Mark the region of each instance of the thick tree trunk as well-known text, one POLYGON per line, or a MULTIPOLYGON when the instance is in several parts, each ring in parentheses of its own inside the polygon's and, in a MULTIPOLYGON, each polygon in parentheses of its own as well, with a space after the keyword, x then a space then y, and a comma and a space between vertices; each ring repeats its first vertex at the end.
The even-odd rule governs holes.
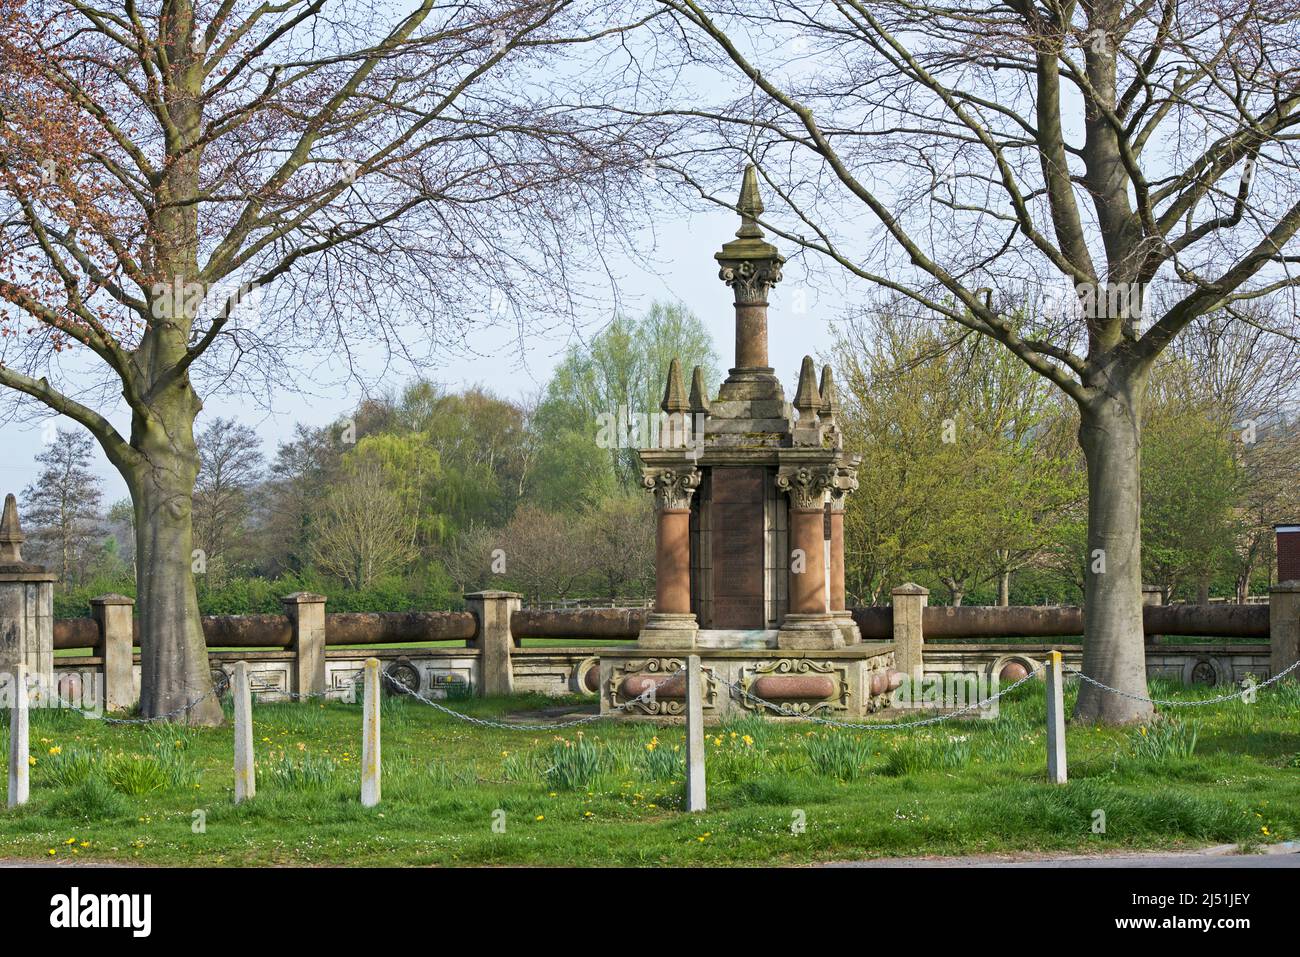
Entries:
POLYGON ((199 403, 187 384, 156 402, 150 410, 157 414, 148 421, 135 417, 132 446, 142 453, 146 462, 132 475, 131 488, 136 520, 137 599, 142 659, 141 714, 148 717, 164 717, 188 724, 217 725, 224 721, 220 703, 213 697, 209 661, 202 629, 193 574, 192 492, 198 469, 198 456, 193 437, 193 422, 199 403))
MULTIPOLYGON (((1083 673, 1110 687, 1132 695, 1148 698, 1142 616, 1140 461, 1141 398, 1145 383, 1141 376, 1120 391, 1113 390, 1081 406, 1080 442, 1087 464, 1089 493, 1083 641, 1083 673)), ((1083 680, 1073 715, 1075 722, 1125 724, 1147 721, 1153 713, 1152 705, 1101 689, 1083 680)))
POLYGON ((1001 607, 1009 607, 1009 598, 1010 572, 1005 570, 1000 573, 998 584, 998 589, 997 604, 1001 607))

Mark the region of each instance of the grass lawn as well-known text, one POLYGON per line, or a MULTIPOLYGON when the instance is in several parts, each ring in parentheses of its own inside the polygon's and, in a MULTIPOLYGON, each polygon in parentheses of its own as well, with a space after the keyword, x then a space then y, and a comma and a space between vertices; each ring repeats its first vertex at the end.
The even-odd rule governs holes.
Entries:
MULTIPOLYGON (((383 803, 372 810, 359 806, 360 705, 328 703, 254 705, 259 794, 245 805, 233 805, 231 728, 192 730, 166 726, 112 726, 67 712, 31 711, 32 801, 22 809, 0 812, 0 856, 181 865, 309 864, 762 865, 877 856, 1037 850, 1085 851, 1266 843, 1300 836, 1300 688, 1293 684, 1261 692, 1255 705, 1238 702, 1189 710, 1145 729, 1069 728, 1069 785, 1045 784, 1044 700, 1041 685, 1031 682, 992 720, 960 720, 910 732, 857 732, 753 718, 708 728, 708 813, 682 814, 682 726, 605 722, 553 733, 487 729, 455 721, 414 700, 387 699, 383 711, 383 803), (1105 813, 1105 833, 1093 833, 1097 810, 1105 813)), ((521 696, 509 699, 453 701, 460 711, 489 717, 554 704, 554 699, 521 696)), ((1155 684, 1156 696, 1193 698, 1213 692, 1155 684)))

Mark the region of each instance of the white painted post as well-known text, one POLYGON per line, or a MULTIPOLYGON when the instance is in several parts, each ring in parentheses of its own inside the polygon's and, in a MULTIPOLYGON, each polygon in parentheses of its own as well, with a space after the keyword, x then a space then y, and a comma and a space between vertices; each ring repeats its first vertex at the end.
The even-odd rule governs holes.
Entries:
POLYGON ((1046 670, 1047 692, 1047 750, 1048 778, 1052 783, 1063 784, 1067 782, 1067 767, 1063 695, 1062 654, 1055 650, 1050 653, 1046 670))
POLYGON ((364 662, 364 685, 361 804, 367 807, 374 807, 380 802, 381 794, 380 700, 380 661, 371 657, 364 662))
POLYGON ((232 688, 234 708, 234 743, 235 803, 254 798, 256 792, 251 699, 251 688, 246 661, 240 661, 235 664, 232 688))
POLYGON ((687 656, 686 680, 687 761, 686 776, 686 811, 697 812, 706 810, 705 750, 703 720, 703 704, 701 686, 701 661, 699 655, 687 656))
POLYGON ((13 691, 14 697, 11 709, 9 736, 8 789, 7 803, 9 808, 27 803, 29 796, 29 720, 27 693, 27 667, 22 661, 12 666, 13 691))

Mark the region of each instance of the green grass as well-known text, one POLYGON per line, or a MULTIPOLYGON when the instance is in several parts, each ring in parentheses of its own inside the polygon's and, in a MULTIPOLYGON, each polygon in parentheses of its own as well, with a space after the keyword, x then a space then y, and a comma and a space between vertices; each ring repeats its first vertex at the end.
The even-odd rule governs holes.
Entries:
MULTIPOLYGON (((383 710, 383 802, 371 810, 359 806, 360 707, 346 704, 289 703, 254 706, 259 793, 253 801, 233 805, 231 727, 192 730, 167 726, 113 726, 53 711, 32 711, 32 801, 25 808, 0 812, 0 857, 61 858, 181 865, 301 864, 762 865, 887 855, 954 854, 1031 850, 1086 852, 1293 840, 1300 836, 1300 690, 1262 691, 1256 704, 1213 705, 1139 729, 1068 728, 1069 785, 1046 784, 1043 691, 1033 684, 1017 691, 996 720, 962 720, 909 731, 872 732, 750 717, 707 728, 708 812, 683 814, 684 732, 682 725, 606 722, 548 732, 487 729, 458 722, 410 699, 388 699, 383 710), (1105 811, 1106 833, 1093 833, 1094 811, 1105 811)), ((556 703, 539 695, 456 701, 456 708, 480 716, 504 715, 556 703)), ((1156 696, 1207 697, 1213 692, 1156 685, 1156 696)))

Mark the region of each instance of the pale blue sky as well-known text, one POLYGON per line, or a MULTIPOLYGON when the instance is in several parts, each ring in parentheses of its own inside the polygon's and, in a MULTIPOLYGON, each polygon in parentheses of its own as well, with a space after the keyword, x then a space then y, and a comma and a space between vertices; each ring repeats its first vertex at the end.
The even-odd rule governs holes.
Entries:
MULTIPOLYGON (((625 257, 612 263, 615 273, 622 276, 619 293, 627 312, 635 315, 656 299, 680 300, 703 320, 713 337, 723 372, 734 363, 731 292, 718 278, 713 253, 735 233, 735 214, 721 210, 658 221, 652 263, 625 257)), ((832 277, 806 275, 802 258, 788 263, 783 283, 774 290, 769 328, 770 359, 791 397, 802 356, 826 351, 831 341, 830 320, 840 316, 845 288, 832 277)), ((485 330, 470 337, 469 346, 481 359, 450 358, 424 370, 426 376, 453 389, 480 383, 503 397, 522 398, 544 385, 571 338, 557 337, 527 342, 525 354, 507 330, 485 330)), ((198 427, 216 417, 235 417, 259 429, 268 461, 274 454, 277 443, 290 435, 296 422, 323 427, 351 411, 361 397, 360 391, 338 388, 309 396, 286 391, 276 396, 269 415, 239 397, 206 396, 198 427)), ((35 457, 42 450, 42 432, 49 420, 0 424, 0 492, 20 493, 39 473, 35 457)), ((126 496, 126 486, 96 446, 95 469, 104 481, 105 505, 126 496)), ((588 336, 597 331, 609 315, 593 312, 581 334, 588 336)), ((124 435, 130 428, 124 405, 110 417, 124 435)), ((406 378, 393 378, 384 385, 396 391, 406 378)), ((80 428, 68 419, 58 419, 58 428, 80 428)), ((612 302, 610 290, 595 290, 612 302)))

